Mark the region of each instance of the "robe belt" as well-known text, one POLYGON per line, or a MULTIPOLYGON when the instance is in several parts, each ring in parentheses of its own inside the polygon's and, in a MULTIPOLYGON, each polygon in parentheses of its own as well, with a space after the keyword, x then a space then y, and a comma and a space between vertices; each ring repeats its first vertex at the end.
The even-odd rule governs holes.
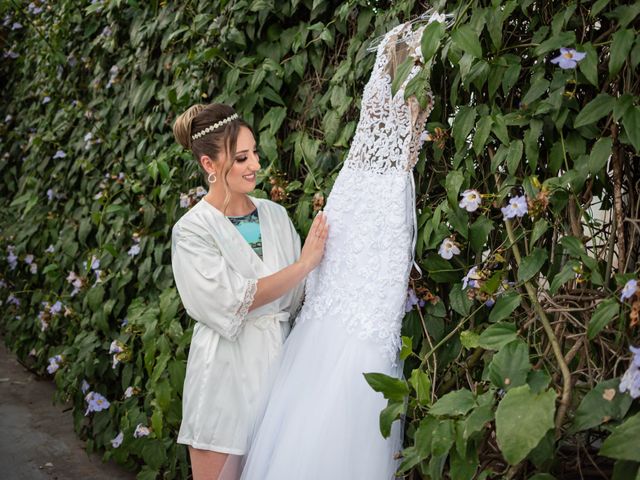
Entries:
POLYGON ((279 326, 279 322, 287 322, 291 315, 287 312, 277 312, 279 313, 265 314, 255 318, 249 319, 255 326, 261 329, 266 330, 273 327, 275 325, 279 326))

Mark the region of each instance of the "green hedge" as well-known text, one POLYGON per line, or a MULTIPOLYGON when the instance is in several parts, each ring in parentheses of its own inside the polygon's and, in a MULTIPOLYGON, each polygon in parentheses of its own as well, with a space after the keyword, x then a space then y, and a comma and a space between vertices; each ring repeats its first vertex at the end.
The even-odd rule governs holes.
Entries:
MULTIPOLYGON (((0 2, 3 88, 0 109, 0 245, 3 250, 0 328, 11 349, 36 372, 56 377, 58 399, 73 401, 76 432, 94 449, 139 472, 139 479, 188 477, 187 449, 174 443, 180 421, 181 391, 192 324, 181 308, 170 270, 170 228, 201 194, 202 177, 191 155, 175 144, 170 130, 174 117, 195 102, 221 101, 232 104, 255 129, 264 164, 256 192, 284 203, 303 235, 330 190, 355 131, 362 89, 375 59, 366 49, 371 39, 423 11, 418 1, 296 1, 146 2, 61 0, 57 2, 0 2)), ((402 414, 408 422, 401 470, 418 478, 564 478, 578 470, 576 451, 580 452, 582 472, 590 472, 589 457, 613 478, 635 478, 640 462, 638 450, 626 440, 639 433, 638 402, 618 390, 620 376, 628 366, 628 345, 639 345, 637 293, 621 300, 620 289, 637 275, 637 191, 640 124, 637 21, 640 8, 633 2, 435 1, 437 9, 457 15, 449 30, 432 23, 423 36, 424 72, 409 84, 409 91, 424 99, 428 80, 436 103, 427 125, 429 137, 416 168, 419 221, 417 257, 424 274, 413 282, 403 334, 406 381, 368 374, 369 382, 391 400, 380 418, 383 433, 402 414), (553 63, 564 46, 587 54, 569 66, 553 63), (482 200, 477 210, 460 200, 464 190, 476 190, 482 200), (512 211, 522 215, 506 221, 502 208, 524 196, 512 211)))

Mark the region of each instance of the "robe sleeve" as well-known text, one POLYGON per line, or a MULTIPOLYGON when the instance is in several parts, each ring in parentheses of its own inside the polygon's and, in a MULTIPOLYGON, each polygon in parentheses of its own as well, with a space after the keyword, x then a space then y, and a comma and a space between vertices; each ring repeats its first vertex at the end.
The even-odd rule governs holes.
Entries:
POLYGON ((230 267, 213 242, 204 238, 197 233, 182 229, 178 224, 172 230, 172 268, 177 288, 183 304, 189 316, 217 332, 226 339, 235 340, 240 332, 257 290, 257 279, 244 277, 230 267))

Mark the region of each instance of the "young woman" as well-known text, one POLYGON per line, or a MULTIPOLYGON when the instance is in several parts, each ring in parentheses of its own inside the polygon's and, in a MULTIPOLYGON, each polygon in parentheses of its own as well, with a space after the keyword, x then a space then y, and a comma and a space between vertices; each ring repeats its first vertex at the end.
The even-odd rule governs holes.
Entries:
POLYGON ((300 252, 300 240, 283 207, 270 201, 248 196, 256 184, 256 174, 260 168, 254 136, 250 127, 227 104, 193 105, 177 118, 173 129, 175 138, 184 147, 191 150, 205 173, 209 187, 209 192, 174 225, 172 232, 172 267, 179 294, 188 314, 197 321, 191 342, 183 393, 183 418, 177 442, 189 445, 189 449, 194 480, 234 479, 237 474, 230 467, 247 451, 247 439, 262 392, 269 367, 278 356, 289 329, 289 320, 300 304, 303 280, 321 261, 328 232, 324 213, 315 218, 304 246, 300 252))

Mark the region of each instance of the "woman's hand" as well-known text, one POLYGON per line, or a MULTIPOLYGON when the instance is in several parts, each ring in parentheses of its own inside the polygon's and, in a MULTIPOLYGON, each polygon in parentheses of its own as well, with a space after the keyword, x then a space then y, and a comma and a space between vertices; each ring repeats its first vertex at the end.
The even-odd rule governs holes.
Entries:
POLYGON ((315 217, 301 252, 299 262, 304 265, 306 271, 309 272, 319 265, 324 253, 326 240, 328 235, 329 226, 326 220, 326 215, 321 211, 315 217))

